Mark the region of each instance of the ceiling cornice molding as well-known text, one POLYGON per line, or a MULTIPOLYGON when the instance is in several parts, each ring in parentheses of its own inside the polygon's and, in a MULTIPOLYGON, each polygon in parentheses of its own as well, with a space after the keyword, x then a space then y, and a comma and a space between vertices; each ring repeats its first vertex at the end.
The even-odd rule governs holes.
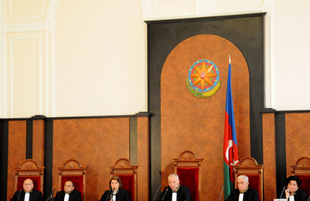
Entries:
POLYGON ((266 10, 270 10, 270 0, 213 0, 190 0, 187 2, 183 1, 179 1, 172 6, 167 1, 161 0, 140 0, 143 12, 143 19, 146 20, 174 19, 184 18, 201 17, 207 17, 228 15, 235 14, 244 14, 261 12, 265 12, 266 10))

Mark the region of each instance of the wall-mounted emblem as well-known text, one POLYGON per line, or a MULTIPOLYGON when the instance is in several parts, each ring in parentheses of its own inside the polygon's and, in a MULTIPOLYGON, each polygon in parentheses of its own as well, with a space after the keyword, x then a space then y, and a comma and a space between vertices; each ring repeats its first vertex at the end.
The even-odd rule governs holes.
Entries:
POLYGON ((220 74, 219 69, 214 62, 211 61, 206 59, 201 59, 197 61, 190 67, 188 74, 188 78, 186 82, 187 87, 192 94, 197 97, 202 98, 206 98, 211 96, 215 94, 219 88, 221 83, 220 78, 220 74))

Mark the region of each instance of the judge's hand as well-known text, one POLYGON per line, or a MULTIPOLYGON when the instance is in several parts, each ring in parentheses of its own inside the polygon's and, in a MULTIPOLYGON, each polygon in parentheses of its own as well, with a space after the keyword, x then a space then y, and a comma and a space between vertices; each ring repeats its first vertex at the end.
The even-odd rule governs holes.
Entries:
POLYGON ((287 200, 290 195, 289 189, 285 189, 285 194, 287 200))

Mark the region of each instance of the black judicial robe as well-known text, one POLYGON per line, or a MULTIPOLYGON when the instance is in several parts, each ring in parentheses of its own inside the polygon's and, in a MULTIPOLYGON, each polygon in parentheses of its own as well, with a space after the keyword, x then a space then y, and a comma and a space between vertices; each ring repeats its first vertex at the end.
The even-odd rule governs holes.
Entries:
MULTIPOLYGON (((298 189, 295 194, 294 196, 294 200, 297 201, 307 201, 308 197, 305 191, 301 190, 302 189, 298 189)), ((289 201, 289 198, 288 199, 289 201)))
MULTIPOLYGON (((257 190, 249 188, 248 189, 244 194, 243 201, 259 201, 259 198, 257 190)), ((239 199, 239 195, 240 193, 238 189, 233 189, 235 190, 232 190, 230 195, 229 196, 226 200, 227 201, 238 201, 239 199)))
MULTIPOLYGON (((69 201, 82 201, 81 194, 79 191, 75 190, 73 190, 69 195, 69 201)), ((64 201, 65 193, 65 191, 58 191, 54 199, 54 201, 64 201)))
MULTIPOLYGON (((30 194, 29 201, 44 201, 44 199, 43 199, 41 191, 33 190, 30 194)), ((19 197, 19 201, 24 201, 25 193, 23 190, 21 191, 16 191, 14 195, 10 200, 11 201, 18 201, 18 197, 19 197), (20 197, 19 195, 20 193, 20 197)))
MULTIPOLYGON (((120 189, 116 195, 116 201, 131 201, 130 195, 128 191, 124 189, 120 189)), ((109 201, 110 194, 113 192, 111 190, 107 190, 102 196, 100 200, 101 201, 109 201)))
MULTIPOLYGON (((184 186, 180 185, 180 186, 176 193, 177 193, 177 201, 191 201, 190 189, 186 186, 184 186)), ((172 189, 168 186, 166 186, 160 196, 158 200, 159 201, 171 201, 172 199, 172 189), (168 189, 167 193, 166 190, 166 189, 168 189), (166 196, 165 194, 166 191, 166 196)))

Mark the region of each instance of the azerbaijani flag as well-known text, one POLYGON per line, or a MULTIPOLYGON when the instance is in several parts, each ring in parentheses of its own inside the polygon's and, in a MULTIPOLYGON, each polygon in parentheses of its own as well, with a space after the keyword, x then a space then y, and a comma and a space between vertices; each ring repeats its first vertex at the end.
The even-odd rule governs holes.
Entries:
POLYGON ((223 151, 224 161, 224 168, 223 166, 224 172, 224 184, 225 188, 224 193, 224 199, 228 199, 226 198, 230 195, 231 189, 233 189, 234 188, 233 165, 237 165, 239 163, 237 147, 237 142, 235 124, 234 116, 233 101, 231 85, 231 60, 229 55, 229 66, 227 84, 226 100, 225 115, 224 141, 223 151))

